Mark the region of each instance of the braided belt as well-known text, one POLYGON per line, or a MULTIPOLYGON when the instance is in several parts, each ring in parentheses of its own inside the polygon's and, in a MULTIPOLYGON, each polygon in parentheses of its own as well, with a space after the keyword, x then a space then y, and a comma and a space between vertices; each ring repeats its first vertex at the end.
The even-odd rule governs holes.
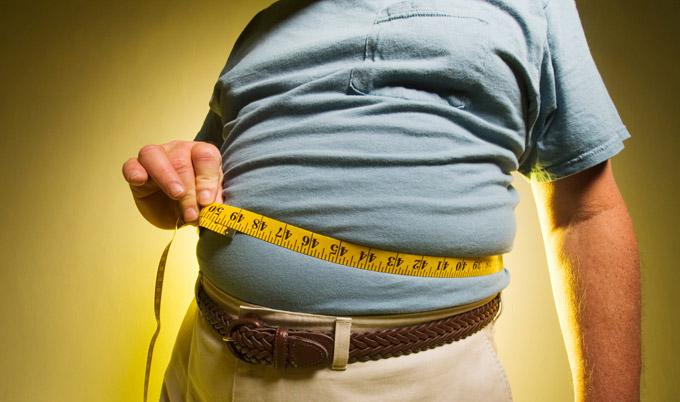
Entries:
MULTIPOLYGON (((208 296, 200 284, 197 288, 196 300, 200 311, 213 328, 228 344, 230 350, 238 358, 248 363, 272 364, 278 369, 284 369, 288 367, 311 367, 330 366, 333 360, 334 336, 332 332, 310 331, 268 326, 254 315, 237 318, 226 312, 208 296)), ((500 295, 485 304, 469 311, 439 320, 416 325, 368 332, 354 332, 350 334, 349 363, 395 357, 415 353, 447 344, 463 339, 477 332, 493 320, 500 308, 500 295)))

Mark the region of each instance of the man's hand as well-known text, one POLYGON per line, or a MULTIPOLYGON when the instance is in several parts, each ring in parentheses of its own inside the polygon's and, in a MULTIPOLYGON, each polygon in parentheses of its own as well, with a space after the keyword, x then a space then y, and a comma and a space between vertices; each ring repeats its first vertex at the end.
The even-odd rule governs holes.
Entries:
POLYGON ((639 401, 639 392, 641 363, 640 348, 640 278, 638 254, 634 231, 627 209, 615 183, 609 162, 552 183, 534 183, 533 188, 538 207, 547 250, 554 293, 572 371, 577 401, 639 401))
POLYGON ((137 207, 144 218, 157 227, 165 229, 173 229, 180 216, 185 223, 197 224, 199 207, 208 205, 213 202, 222 202, 222 182, 221 155, 219 150, 212 144, 200 142, 174 141, 163 145, 147 145, 140 150, 137 158, 131 158, 123 164, 123 174, 129 185, 137 207))

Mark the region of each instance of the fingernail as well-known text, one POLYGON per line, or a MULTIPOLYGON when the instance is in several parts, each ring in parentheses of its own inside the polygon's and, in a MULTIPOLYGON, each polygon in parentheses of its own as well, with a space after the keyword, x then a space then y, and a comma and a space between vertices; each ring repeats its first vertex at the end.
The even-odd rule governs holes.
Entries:
POLYGON ((179 197, 181 196, 183 192, 183 188, 180 184, 174 183, 169 186, 169 191, 171 196, 174 197, 179 197))
POLYGON ((202 190, 199 194, 199 203, 205 205, 211 202, 211 192, 208 190, 202 190))
POLYGON ((184 217, 185 221, 190 222, 191 222, 195 221, 198 217, 198 213, 196 209, 192 207, 185 209, 184 213, 184 217))

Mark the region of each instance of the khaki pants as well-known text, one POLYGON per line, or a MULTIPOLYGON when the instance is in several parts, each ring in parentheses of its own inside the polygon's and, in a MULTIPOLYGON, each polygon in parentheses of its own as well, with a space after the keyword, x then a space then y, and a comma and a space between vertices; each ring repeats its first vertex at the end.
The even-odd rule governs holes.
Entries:
MULTIPOLYGON (((492 324, 468 338, 430 350, 405 356, 348 364, 345 370, 332 370, 328 368, 275 370, 273 366, 246 363, 234 357, 225 343, 201 315, 193 301, 180 329, 170 363, 165 376, 161 398, 161 402, 284 401, 498 401, 512 401, 511 391, 505 372, 495 352, 492 324)), ((294 313, 262 308, 238 301, 220 291, 203 278, 202 283, 209 296, 233 314, 254 312, 266 323, 274 325, 284 324, 289 328, 333 330, 335 317, 294 313)), ((455 309, 434 312, 376 317, 350 317, 352 331, 364 331, 426 322, 456 313, 455 309)))

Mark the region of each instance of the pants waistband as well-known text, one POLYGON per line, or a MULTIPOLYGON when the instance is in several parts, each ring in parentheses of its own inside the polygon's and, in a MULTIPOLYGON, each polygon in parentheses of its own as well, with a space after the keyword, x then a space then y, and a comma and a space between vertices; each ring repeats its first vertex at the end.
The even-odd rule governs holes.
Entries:
POLYGON ((500 295, 472 305, 428 312, 381 316, 336 317, 282 311, 244 303, 220 291, 205 278, 199 277, 196 289, 197 304, 203 316, 228 345, 232 353, 240 359, 250 363, 272 364, 276 369, 329 366, 333 369, 343 370, 348 363, 394 357, 423 351, 462 339, 478 331, 494 320, 500 310, 500 295))
POLYGON ((207 295, 229 314, 240 317, 250 314, 255 314, 270 325, 283 326, 288 328, 313 330, 318 331, 333 331, 336 321, 339 317, 351 319, 353 332, 361 332, 415 325, 443 319, 476 309, 492 301, 497 295, 491 296, 476 302, 464 305, 422 312, 399 314, 351 316, 337 316, 302 313, 273 309, 245 302, 225 293, 218 288, 203 275, 199 275, 197 286, 201 285, 207 295))

